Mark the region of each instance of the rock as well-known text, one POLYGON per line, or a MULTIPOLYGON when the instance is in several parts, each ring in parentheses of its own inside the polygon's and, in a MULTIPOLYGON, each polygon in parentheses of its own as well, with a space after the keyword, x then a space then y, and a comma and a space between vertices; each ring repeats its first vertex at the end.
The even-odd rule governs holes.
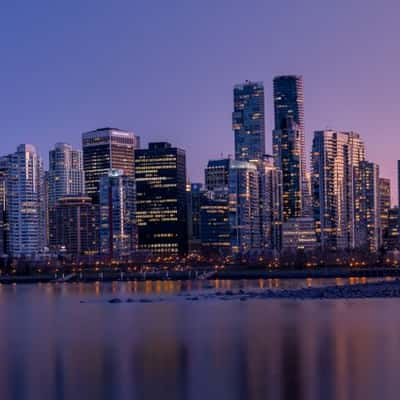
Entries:
POLYGON ((118 298, 114 298, 108 301, 108 302, 113 304, 122 303, 122 300, 118 298))

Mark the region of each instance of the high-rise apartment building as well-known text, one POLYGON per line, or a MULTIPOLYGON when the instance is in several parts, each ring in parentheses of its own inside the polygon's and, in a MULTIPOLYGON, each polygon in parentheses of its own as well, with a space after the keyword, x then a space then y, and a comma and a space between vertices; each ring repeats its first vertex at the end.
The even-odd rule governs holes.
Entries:
POLYGON ((381 234, 381 243, 383 244, 385 238, 388 234, 389 221, 389 211, 391 207, 391 183, 390 179, 386 178, 379 178, 379 190, 380 212, 381 234))
POLYGON ((84 169, 86 193, 90 196, 95 204, 99 204, 99 186, 101 177, 106 176, 111 169, 123 170, 124 175, 134 177, 134 151, 140 147, 139 137, 130 132, 112 128, 103 128, 88 132, 82 134, 83 156, 83 165, 84 169))
POLYGON ((366 161, 360 161, 356 178, 358 181, 356 185, 356 203, 359 207, 357 215, 355 219, 355 248, 364 249, 370 252, 374 253, 379 250, 381 242, 380 204, 379 193, 379 166, 374 163, 366 161))
POLYGON ((329 130, 325 131, 316 131, 314 135, 312 153, 312 181, 314 218, 316 222, 317 235, 323 249, 335 250, 352 248, 356 247, 356 234, 355 230, 356 220, 360 215, 360 202, 356 195, 358 182, 356 178, 360 162, 365 159, 365 148, 359 134, 352 132, 340 132, 329 130))
POLYGON ((188 250, 187 198, 186 187, 186 159, 184 150, 172 147, 169 143, 150 143, 148 149, 135 150, 135 169, 137 200, 138 249, 146 249, 155 254, 166 255, 186 254, 188 250))
POLYGON ((104 255, 117 258, 131 255, 137 248, 136 210, 135 203, 135 182, 133 177, 124 175, 122 170, 111 170, 107 176, 102 176, 100 182, 100 252, 104 255))
POLYGON ((10 255, 14 257, 26 256, 29 257, 37 255, 44 249, 46 240, 44 198, 44 174, 42 161, 36 149, 33 145, 25 144, 19 145, 16 152, 7 157, 7 182, 6 187, 7 195, 7 217, 9 229, 8 250, 10 255))
POLYGON ((282 171, 283 189, 283 212, 284 220, 293 217, 303 216, 308 205, 306 170, 305 143, 304 120, 304 99, 303 80, 301 76, 288 75, 276 77, 273 82, 274 96, 274 104, 275 126, 273 133, 273 153, 275 158, 276 166, 282 171))
POLYGON ((246 81, 245 83, 236 85, 233 92, 234 100, 234 110, 232 116, 232 123, 235 140, 235 160, 247 161, 261 158, 265 152, 265 124, 264 85, 260 82, 256 82, 246 81))
POLYGON ((82 155, 81 151, 73 149, 71 145, 63 143, 57 143, 49 153, 48 187, 48 197, 49 207, 52 207, 61 197, 83 195, 85 190, 84 185, 84 176, 82 159, 82 155))
POLYGON ((54 215, 53 210, 58 200, 63 197, 70 196, 77 196, 85 194, 84 181, 84 176, 82 160, 82 155, 80 151, 73 149, 71 145, 63 143, 57 143, 49 153, 49 169, 46 178, 48 217, 49 241, 50 246, 55 246, 55 222, 52 218, 54 215))
POLYGON ((238 161, 234 160, 231 164, 229 175, 229 219, 231 234, 231 246, 233 254, 247 254, 261 249, 261 230, 259 177, 257 167, 254 163, 243 161, 238 161))
POLYGON ((259 179, 261 232, 262 248, 265 250, 280 250, 281 246, 283 213, 282 204, 282 172, 275 166, 273 157, 266 155, 260 160, 257 163, 259 175, 259 179))

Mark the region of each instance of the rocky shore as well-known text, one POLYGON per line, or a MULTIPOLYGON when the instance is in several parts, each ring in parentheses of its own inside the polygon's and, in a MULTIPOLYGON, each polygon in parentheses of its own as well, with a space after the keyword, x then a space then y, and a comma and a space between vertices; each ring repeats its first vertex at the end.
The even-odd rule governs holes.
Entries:
POLYGON ((110 304, 131 303, 148 303, 164 301, 172 301, 178 298, 193 302, 205 300, 216 300, 227 301, 231 300, 244 301, 255 299, 284 299, 295 300, 354 299, 381 298, 400 298, 400 280, 393 281, 363 284, 358 284, 338 286, 311 287, 296 289, 278 289, 256 290, 247 290, 241 289, 237 290, 215 291, 208 291, 192 293, 181 293, 176 296, 152 298, 130 298, 126 299, 114 298, 107 300, 110 304))

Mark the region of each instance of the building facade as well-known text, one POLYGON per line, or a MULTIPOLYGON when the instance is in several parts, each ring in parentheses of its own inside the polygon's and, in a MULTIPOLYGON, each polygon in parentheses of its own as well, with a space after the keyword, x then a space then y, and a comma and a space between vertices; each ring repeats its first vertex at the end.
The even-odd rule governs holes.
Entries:
POLYGON ((135 150, 135 172, 137 196, 137 216, 139 249, 145 249, 159 255, 182 255, 187 253, 188 249, 187 198, 186 189, 186 159, 184 150, 172 147, 169 143, 150 143, 148 149, 135 150))
POLYGON ((254 163, 243 161, 233 161, 230 168, 229 177, 229 219, 231 235, 231 247, 233 254, 241 254, 243 255, 261 251, 261 233, 259 177, 257 167, 254 163))
POLYGON ((48 220, 49 242, 51 247, 55 245, 55 222, 52 218, 54 215, 53 210, 58 200, 63 197, 84 195, 85 191, 84 182, 84 176, 82 160, 82 153, 78 150, 73 149, 71 145, 63 143, 57 143, 49 153, 49 169, 46 177, 48 220))
POLYGON ((228 193, 229 181, 229 173, 232 160, 228 158, 226 159, 209 160, 205 172, 205 186, 207 190, 212 191, 217 190, 221 191, 226 190, 228 193))
POLYGON ((137 248, 136 204, 135 183, 134 178, 123 174, 122 170, 110 170, 107 176, 101 177, 100 184, 100 251, 102 255, 109 256, 111 259, 116 258, 126 257, 134 253, 137 248))
POLYGON ((214 196, 214 192, 209 192, 207 196, 203 201, 200 212, 200 239, 203 252, 210 253, 229 254, 230 252, 231 243, 229 217, 229 207, 227 198, 221 198, 221 196, 214 196))
POLYGON ((278 76, 273 80, 275 128, 273 132, 273 153, 275 158, 276 166, 282 171, 283 189, 283 214, 284 220, 289 218, 302 216, 308 205, 306 170, 304 119, 304 99, 303 80, 301 76, 290 76, 278 76))
POLYGON ((359 216, 360 210, 360 203, 356 196, 357 172, 360 162, 365 160, 365 149, 359 134, 352 132, 340 132, 328 130, 326 131, 316 131, 314 135, 312 153, 312 176, 313 212, 316 225, 317 236, 323 250, 344 250, 356 247, 356 237, 355 232, 356 220, 359 216))
POLYGON ((364 249, 375 254, 380 249, 381 239, 380 204, 379 191, 379 166, 374 163, 366 161, 361 161, 357 173, 358 182, 356 185, 356 202, 359 208, 357 218, 355 219, 356 239, 355 248, 364 249))
POLYGON ((58 199, 54 207, 50 212, 52 215, 51 219, 54 221, 54 232, 53 245, 55 249, 68 255, 77 257, 94 255, 98 253, 98 207, 94 206, 90 197, 86 196, 67 196, 58 199))
POLYGON ((265 152, 265 124, 264 85, 260 82, 256 82, 246 81, 245 83, 236 85, 233 92, 234 100, 234 110, 232 116, 232 123, 235 141, 235 159, 245 161, 253 160, 261 158, 265 152))
POLYGON ((263 159, 258 162, 260 209, 260 221, 262 246, 263 250, 280 251, 282 243, 282 233, 283 211, 282 203, 283 195, 282 172, 274 165, 274 157, 265 155, 263 159))
POLYGON ((389 220, 389 211, 391 207, 391 183, 390 179, 386 178, 379 178, 379 190, 380 212, 381 234, 381 242, 383 246, 384 241, 388 234, 389 220))
POLYGON ((282 232, 282 251, 285 253, 291 253, 295 254, 300 252, 307 253, 317 250, 319 247, 317 240, 313 218, 307 217, 300 217, 298 218, 291 218, 283 223, 282 232))
POLYGON ((85 179, 86 194, 92 198, 94 204, 99 204, 99 190, 100 180, 102 176, 106 176, 111 169, 123 170, 124 175, 134 177, 134 151, 140 147, 139 137, 130 132, 125 131, 113 128, 102 128, 82 134, 83 160, 83 164, 85 179))
POLYGON ((8 250, 10 256, 17 257, 32 257, 37 255, 44 250, 46 243, 46 235, 44 197, 44 175, 43 164, 35 147, 29 144, 23 144, 17 147, 17 151, 7 157, 7 170, 6 197, 7 217, 9 233, 8 244, 8 250))

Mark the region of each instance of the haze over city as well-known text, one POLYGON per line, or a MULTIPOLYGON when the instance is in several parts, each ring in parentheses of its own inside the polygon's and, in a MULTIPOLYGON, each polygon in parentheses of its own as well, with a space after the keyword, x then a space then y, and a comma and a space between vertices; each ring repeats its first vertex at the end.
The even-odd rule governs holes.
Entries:
POLYGON ((3 132, 2 154, 12 152, 19 143, 35 143, 45 160, 49 149, 56 141, 65 141, 80 148, 82 132, 104 126, 112 126, 133 131, 142 138, 142 143, 167 140, 187 151, 188 175, 192 181, 203 181, 203 171, 208 159, 233 154, 233 136, 231 125, 233 84, 249 79, 264 82, 266 101, 266 151, 271 152, 271 132, 273 128, 272 77, 283 74, 299 74, 304 76, 306 143, 307 159, 311 150, 313 130, 328 128, 359 131, 365 141, 369 159, 380 164, 380 176, 391 178, 393 201, 396 193, 396 161, 399 157, 398 151, 397 118, 400 108, 397 77, 400 64, 398 37, 400 33, 397 17, 400 6, 395 1, 371 2, 284 1, 277 3, 258 1, 226 1, 193 3, 183 1, 140 3, 125 1, 73 1, 61 4, 48 1, 10 3, 2 6, 0 45, 2 49, 1 100, 0 117, 3 132))

